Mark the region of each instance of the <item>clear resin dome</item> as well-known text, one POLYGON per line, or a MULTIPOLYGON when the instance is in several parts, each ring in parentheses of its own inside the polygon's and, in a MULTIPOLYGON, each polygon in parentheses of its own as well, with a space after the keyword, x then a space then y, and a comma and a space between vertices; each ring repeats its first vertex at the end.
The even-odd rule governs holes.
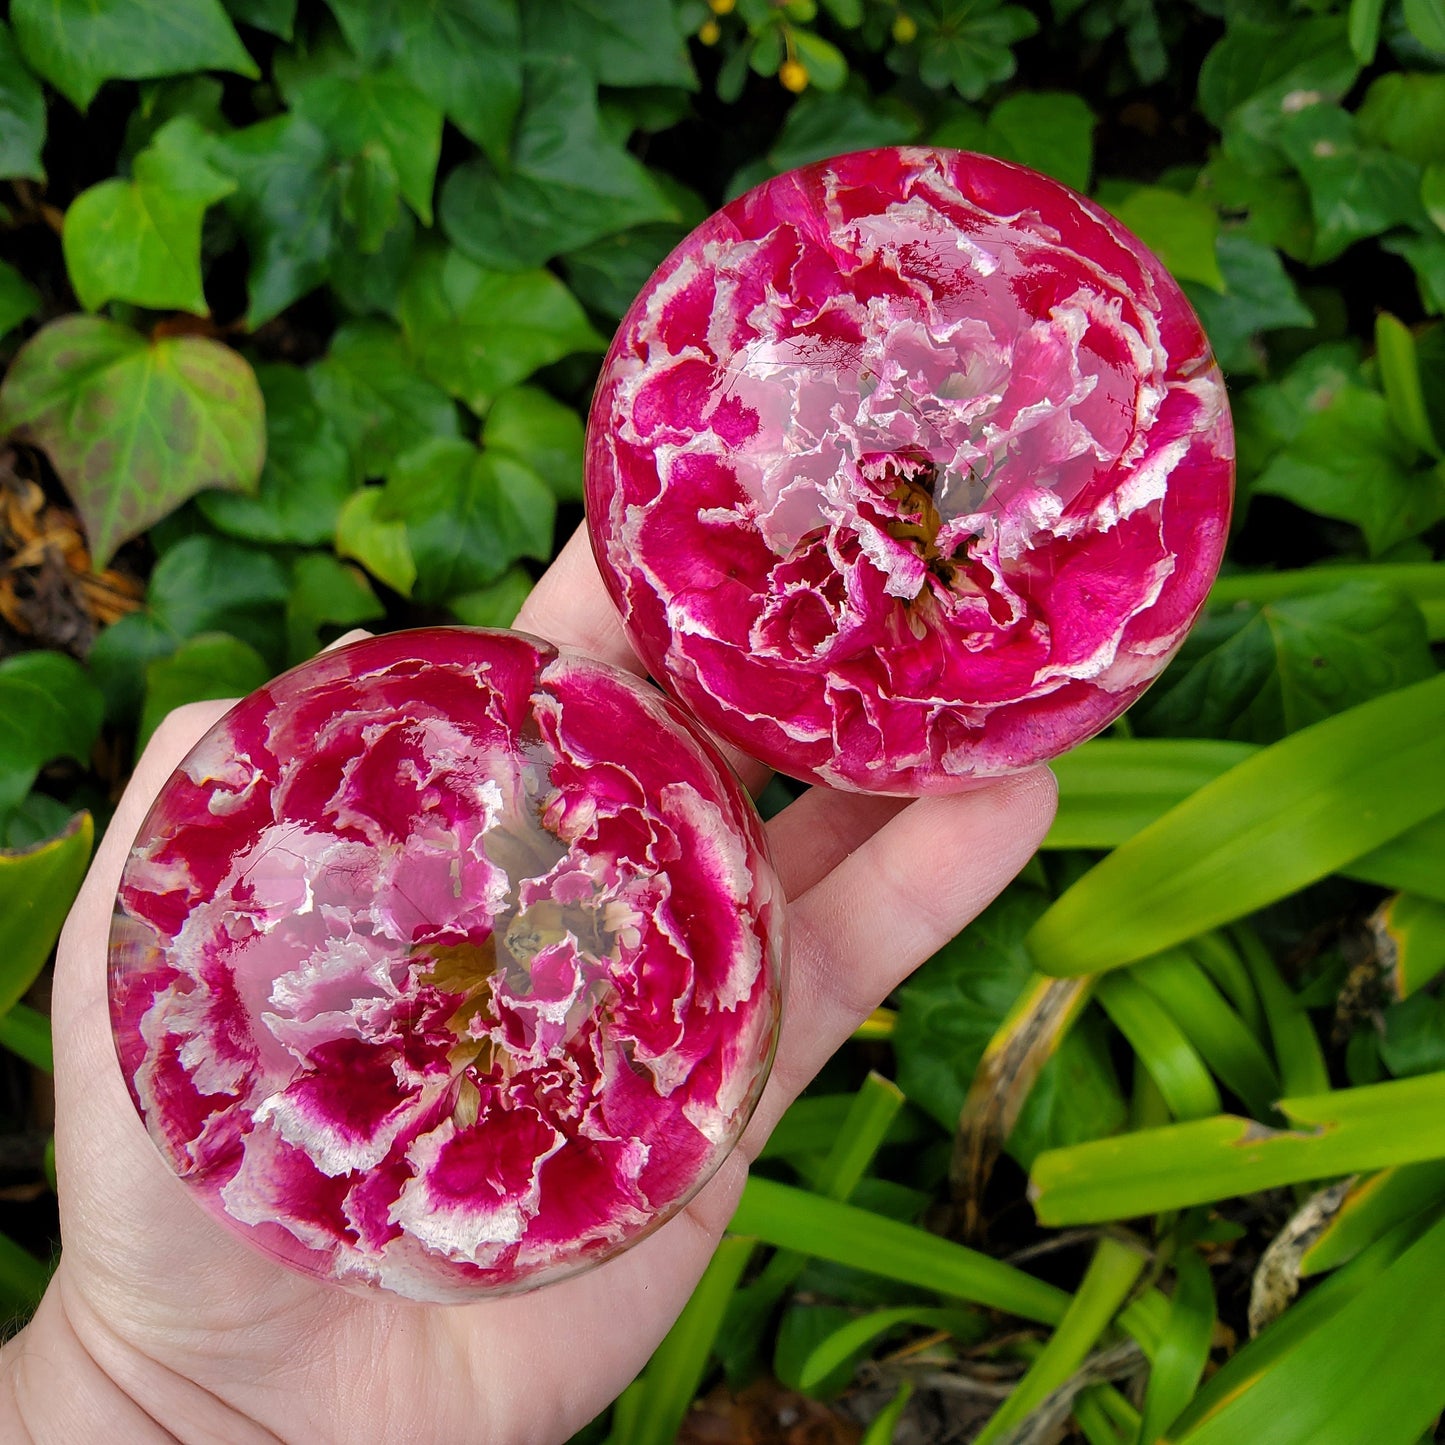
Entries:
POLYGON ((711 1174, 745 1127, 771 1062, 780 999, 782 901, 753 805, 712 747, 670 701, 621 672, 519 634, 447 628, 381 636, 323 654, 241 701, 193 750, 165 786, 142 826, 120 887, 109 952, 112 1020, 121 1067, 152 1140, 201 1204, 269 1254, 316 1277, 442 1302, 541 1284, 617 1253, 678 1210, 711 1174))
POLYGON ((1162 671, 1202 606, 1226 545, 1234 448, 1223 381, 1188 300, 1148 249, 1097 206, 1035 171, 968 153, 903 147, 855 154, 783 174, 734 201, 692 233, 661 266, 624 319, 604 365, 588 428, 587 503, 594 550, 632 642, 655 675, 715 733, 787 774, 841 788, 898 793, 945 792, 1052 757, 1104 728, 1162 671))

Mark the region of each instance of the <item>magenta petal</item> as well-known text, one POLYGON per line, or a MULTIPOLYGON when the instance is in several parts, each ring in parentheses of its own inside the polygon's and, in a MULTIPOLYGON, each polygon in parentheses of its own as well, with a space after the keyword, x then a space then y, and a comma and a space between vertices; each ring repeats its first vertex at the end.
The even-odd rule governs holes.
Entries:
POLYGON ((1177 285, 1141 244, 1094 204, 1026 168, 962 152, 903 148, 848 155, 779 176, 736 200, 693 232, 660 267, 624 319, 602 370, 589 424, 586 495, 594 553, 634 646, 653 673, 715 733, 778 769, 813 782, 892 793, 941 793, 1054 756, 1108 725, 1167 664, 1202 605, 1221 558, 1230 512, 1233 440, 1223 384, 1201 327, 1177 285))
POLYGON ((708 741, 664 697, 621 673, 518 635, 447 629, 382 637, 323 655, 241 702, 201 743, 156 800, 125 871, 111 936, 111 999, 116 1048, 138 1109, 161 1152, 209 1210, 273 1256, 321 1278, 444 1302, 565 1276, 626 1246, 685 1205, 743 1130, 767 1072, 781 992, 780 897, 752 802, 708 741))

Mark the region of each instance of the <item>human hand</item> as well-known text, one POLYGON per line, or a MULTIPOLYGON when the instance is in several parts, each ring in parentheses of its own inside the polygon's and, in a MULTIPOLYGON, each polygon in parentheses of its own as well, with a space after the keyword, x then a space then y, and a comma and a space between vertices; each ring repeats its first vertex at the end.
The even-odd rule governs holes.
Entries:
MULTIPOLYGON (((769 824, 770 845, 790 904, 791 957, 780 1042, 771 1078, 742 1144, 685 1210, 637 1246, 602 1266, 533 1293, 448 1308, 353 1294, 300 1276, 260 1255, 199 1209, 147 1139, 116 1066, 106 996, 106 948, 114 896, 135 831, 174 766, 231 704, 192 704, 169 717, 144 751, 60 941, 54 993, 58 1169, 64 1253, 36 1319, 0 1353, 6 1439, 60 1440, 373 1442, 562 1441, 605 1406, 641 1368, 688 1298, 737 1205, 747 1167, 784 1110, 865 1016, 914 968, 963 927, 1002 888, 1036 848, 1053 815, 1053 781, 1043 769, 950 798, 903 800, 809 790, 769 824)), ((639 673, 580 532, 534 590, 516 626, 639 673)), ((761 765, 733 754, 732 761, 754 792, 767 780, 761 765)))

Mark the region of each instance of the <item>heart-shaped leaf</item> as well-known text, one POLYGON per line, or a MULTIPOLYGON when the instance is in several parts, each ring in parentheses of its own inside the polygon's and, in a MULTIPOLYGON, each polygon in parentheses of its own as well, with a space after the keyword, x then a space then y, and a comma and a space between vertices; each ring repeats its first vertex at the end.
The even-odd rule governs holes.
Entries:
POLYGON ((592 0, 555 0, 546 6, 523 6, 522 16, 527 53, 549 53, 578 58, 586 64, 600 84, 619 87, 642 86, 683 86, 694 90, 698 83, 669 0, 628 0, 628 4, 607 4, 592 0))
POLYGON ((592 80, 575 60, 552 56, 528 70, 526 103, 513 150, 513 162, 504 173, 482 158, 454 169, 443 188, 440 209, 442 228, 458 248, 482 265, 507 270, 528 270, 563 252, 582 247, 599 238, 645 222, 678 219, 679 211, 645 167, 601 127, 592 80))
POLYGON ((45 174, 41 159, 41 152, 46 134, 46 116, 44 99, 40 84, 24 63, 9 28, 0 23, 0 174, 7 178, 45 179, 45 174))
POLYGON ((227 70, 254 78, 260 74, 217 0, 14 0, 9 14, 21 49, 29 65, 83 111, 104 81, 112 78, 143 79, 210 69, 227 70))
POLYGON ((286 603, 287 659, 292 666, 319 652, 326 641, 345 630, 383 617, 385 610, 361 571, 327 552, 302 554, 294 564, 291 590, 286 603))
POLYGON ((97 736, 102 717, 102 699, 98 688, 81 665, 65 654, 40 650, 21 653, 0 663, 0 818, 21 802, 44 764, 63 755, 85 763, 97 736))
POLYGON ((348 323, 334 334, 327 356, 309 370, 311 385, 320 407, 334 426, 351 454, 355 479, 381 477, 395 456, 432 438, 459 436, 458 408, 448 396, 420 372, 399 331, 390 324, 371 320, 348 323))
POLYGON ((75 814, 59 835, 32 848, 15 851, 0 849, 0 1014, 11 1009, 34 982, 55 944, 86 871, 95 833, 89 812, 75 814))
POLYGON ((40 303, 39 295, 20 273, 4 262, 0 262, 0 337, 6 334, 39 309, 40 303))
POLYGON ((91 670, 104 693, 109 717, 130 720, 140 711, 145 670, 152 661, 173 654, 185 640, 204 632, 225 631, 248 642, 277 667, 282 659, 282 608, 288 598, 287 570, 274 555, 227 539, 199 533, 183 538, 163 554, 150 577, 145 607, 118 620, 99 634, 89 656, 91 670))
POLYGON ((495 158, 503 158, 522 94, 520 31, 516 0, 328 0, 350 46, 371 66, 390 59, 420 92, 444 111, 462 132, 495 158))
POLYGON ((317 403, 307 371, 291 366, 262 364, 256 371, 266 406, 267 455, 256 496, 220 491, 203 493, 197 503, 212 526, 249 542, 315 545, 333 540, 339 511, 354 487, 351 456, 327 413, 317 403))
POLYGON ((477 412, 485 411, 493 396, 539 369, 575 351, 602 351, 605 342, 590 324, 578 301, 556 277, 543 270, 506 273, 486 270, 454 250, 428 250, 417 257, 400 296, 399 318, 410 347, 424 373, 477 412))
POLYGON ((139 731, 138 746, 143 746, 169 712, 190 702, 241 697, 262 685, 272 673, 265 661, 252 646, 224 632, 207 632, 186 641, 171 655, 156 659, 147 665, 145 697, 139 731))
POLYGON ((527 465, 547 482, 560 501, 582 501, 584 437, 583 421, 575 411, 534 386, 518 386, 499 395, 488 412, 484 436, 488 449, 494 453, 504 452, 527 465))
POLYGON ((96 568, 104 567, 118 548, 201 490, 213 487, 247 491, 257 486, 265 451, 264 405, 253 371, 238 354, 217 342, 193 336, 145 338, 128 327, 96 317, 69 316, 47 325, 19 352, 0 392, 0 429, 39 446, 48 455, 83 519, 96 568))
POLYGON ((1430 677, 1435 672, 1423 617, 1413 599, 1383 584, 1345 581, 1333 591, 1211 612, 1194 628, 1178 660, 1132 716, 1140 732, 1170 736, 1217 737, 1265 743, 1398 687, 1430 677))
POLYGON ((327 136, 341 156, 360 156, 370 145, 385 151, 398 177, 401 195, 424 224, 431 225, 433 188, 441 142, 443 118, 440 108, 420 92, 400 69, 391 65, 372 70, 357 62, 339 45, 322 48, 301 59, 292 55, 277 63, 277 79, 292 111, 312 123, 327 136))
POLYGON ((201 274, 201 234, 203 217, 209 206, 235 190, 235 182, 212 167, 205 154, 209 138, 193 119, 178 116, 159 130, 148 147, 135 158, 132 179, 111 178, 88 189, 73 202, 65 216, 63 240, 67 268, 81 305, 92 312, 114 298, 150 308, 178 308, 200 316, 208 315, 201 274))
POLYGON ((462 440, 444 438, 429 442, 398 459, 389 473, 377 519, 404 522, 417 572, 414 594, 421 601, 441 601, 495 582, 515 560, 527 555, 544 561, 551 553, 556 500, 547 483, 530 468, 507 457, 482 451, 462 440))

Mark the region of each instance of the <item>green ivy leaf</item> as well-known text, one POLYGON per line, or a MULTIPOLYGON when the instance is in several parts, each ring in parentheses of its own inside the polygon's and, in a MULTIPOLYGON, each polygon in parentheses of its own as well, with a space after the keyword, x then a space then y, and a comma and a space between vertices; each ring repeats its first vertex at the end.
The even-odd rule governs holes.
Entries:
POLYGON ((236 189, 226 205, 246 239, 249 256, 247 322, 258 327, 325 280, 341 226, 341 168, 324 133, 300 115, 281 115, 215 140, 212 152, 213 163, 236 180, 236 189))
POLYGON ((0 661, 0 716, 5 720, 0 732, 0 818, 19 805, 32 786, 42 767, 55 758, 68 757, 86 765, 100 728, 103 706, 102 695, 83 667, 69 656, 54 651, 28 651, 0 661))
POLYGON ((362 572, 328 553, 305 553, 294 561, 291 586, 286 605, 287 664, 294 665, 316 654, 330 640, 347 630, 385 616, 385 610, 362 572))
POLYGON ((25 850, 58 836, 75 815, 75 810, 70 806, 41 792, 33 791, 9 814, 0 815, 0 849, 25 850))
POLYGON ((604 0, 552 0, 547 5, 526 5, 521 12, 528 55, 547 54, 574 58, 586 64, 597 84, 619 87, 672 86, 697 89, 697 80, 670 0, 631 0, 625 5, 604 0))
POLYGON ((145 694, 136 746, 142 749, 161 722, 174 709, 192 702, 243 697, 265 683, 272 674, 264 658, 250 645, 227 633, 207 632, 185 641, 171 655, 151 661, 145 670, 145 694))
POLYGON ((25 178, 42 181, 46 178, 41 156, 46 134, 46 110, 40 83, 25 65, 9 27, 0 22, 0 176, 7 178, 25 178))
POLYGON ((582 420, 575 411, 536 387, 518 386, 499 394, 487 415, 484 439, 490 453, 510 456, 540 475, 560 501, 581 501, 583 490, 583 459, 585 438, 582 420))
MULTIPOLYGON (((35 981, 53 949, 85 875, 93 846, 94 828, 90 813, 77 812, 56 836, 18 852, 0 849, 0 1014, 10 1012, 35 981)), ((2 1271, 13 1294, 12 1264, 8 1260, 2 1271)))
POLYGON ((327 0, 350 46, 372 68, 389 60, 470 139, 478 144, 495 160, 503 160, 522 96, 521 43, 517 0, 327 0))
POLYGON ((0 336, 6 335, 22 322, 36 313, 41 303, 40 296, 18 271, 6 263, 0 261, 0 336))
POLYGON ((657 223, 624 230, 573 250, 559 259, 569 288, 590 310, 615 321, 622 317, 653 272, 688 232, 685 226, 672 223, 657 223))
POLYGON ((530 468, 507 457, 485 452, 462 440, 438 438, 399 458, 388 475, 377 520, 404 522, 417 573, 414 595, 423 602, 439 602, 493 583, 518 559, 527 555, 544 561, 551 555, 556 502, 548 485, 530 468))
POLYGON ((122 171, 130 170, 135 158, 169 122, 180 117, 188 118, 209 135, 219 135, 232 129, 222 110, 224 84, 211 75, 191 75, 167 80, 148 82, 140 86, 139 102, 128 118, 117 164, 122 171))
POLYGON ((509 628, 532 590, 533 580, 523 567, 511 568, 494 582, 483 588, 447 599, 448 610, 464 625, 479 627, 509 628))
POLYGON ((1372 82, 1355 116, 1359 137, 1368 144, 1386 148, 1422 166, 1445 161, 1445 74, 1391 71, 1372 82))
POLYGON ((589 323, 579 303, 557 278, 547 271, 501 272, 486 270, 456 251, 429 248, 417 256, 399 297, 398 316, 410 348, 423 372, 475 411, 482 414, 496 394, 540 368, 576 351, 601 351, 606 343, 589 323))
MULTIPOLYGON (((871 97, 857 84, 835 94, 808 91, 790 107, 779 134, 768 151, 763 171, 749 179, 749 183, 838 154, 877 147, 904 144, 916 140, 920 129, 918 116, 904 106, 871 97)), ((729 188, 732 195, 748 187, 734 181, 729 188)))
POLYGON ((1241 234, 1220 235, 1215 251, 1226 286, 1222 293, 1188 281, 1183 286, 1206 330, 1217 359, 1226 372, 1261 372, 1265 363, 1258 337, 1261 332, 1291 327, 1312 327, 1315 322, 1273 248, 1241 234))
POLYGON ((236 353, 214 341, 189 335, 148 340, 129 328, 97 317, 71 316, 46 325, 18 354, 0 390, 0 429, 32 442, 46 452, 83 519, 96 568, 104 567, 118 547, 207 487, 255 490, 266 450, 263 401, 251 367, 236 353))
POLYGON ((139 711, 146 668, 151 661, 172 654, 185 640, 205 632, 224 631, 247 641, 273 664, 280 660, 281 609, 290 593, 286 570, 274 555, 227 539, 198 534, 183 538, 162 555, 150 576, 144 609, 123 617, 99 634, 88 661, 105 697, 108 715, 116 719, 132 719, 139 711))
POLYGON ((263 543, 315 545, 332 541, 340 508, 355 487, 351 457, 329 415, 318 406, 306 371, 285 365, 261 365, 255 372, 265 401, 267 448, 258 490, 254 497, 225 492, 205 492, 198 499, 198 506, 212 526, 239 538, 263 543))
POLYGON ((1138 188, 1112 209, 1117 218, 1152 249, 1177 280, 1193 280, 1221 293, 1226 286, 1216 251, 1220 221, 1213 207, 1201 198, 1151 186, 1138 188))
POLYGON ((401 285, 413 257, 417 228, 415 219, 409 210, 399 211, 396 225, 382 238, 381 245, 373 254, 364 255, 358 250, 343 248, 332 257, 329 280, 331 292, 345 312, 357 317, 375 314, 394 316, 401 285))
POLYGON ((1425 168, 1421 179, 1420 198, 1427 215, 1440 232, 1445 233, 1445 163, 1436 163, 1425 168))
POLYGON ((108 179, 81 193, 67 210, 62 234, 66 265, 77 296, 84 308, 93 312, 112 299, 157 309, 176 308, 201 316, 208 315, 201 274, 201 228, 206 209, 235 190, 235 182, 212 167, 205 153, 210 138, 190 118, 179 117, 167 123, 135 159, 132 179, 108 179))
POLYGON ((1253 491, 1284 497, 1313 512, 1360 526, 1372 556, 1421 533, 1445 515, 1445 469, 1416 470, 1414 449, 1395 429, 1384 397, 1353 385, 1338 390, 1328 407, 1310 416, 1254 483, 1253 491))
POLYGON ((394 169, 402 197, 426 226, 432 223, 432 196, 440 150, 443 118, 441 109, 414 86, 410 78, 394 64, 369 70, 336 45, 300 58, 289 56, 276 62, 276 80, 292 111, 324 133, 339 156, 357 157, 374 145, 384 152, 394 169))
POLYGON ((679 211, 642 164, 602 132, 592 82, 576 61, 556 59, 528 71, 527 100, 509 169, 503 174, 482 158, 454 170, 443 187, 440 210, 442 227, 457 248, 480 264, 502 270, 528 270, 558 254, 585 246, 601 237, 642 223, 680 219, 679 211))
POLYGON ((1428 313, 1434 315, 1445 314, 1445 236, 1431 236, 1388 238, 1381 243, 1384 249, 1405 258, 1413 269, 1423 305, 1428 313))
POLYGON ((1426 49, 1445 56, 1445 0, 1403 0, 1403 14, 1407 28, 1417 41, 1426 49))
POLYGON ((1093 166, 1093 132, 1098 119, 1082 98, 1069 92, 1021 91, 1009 96, 993 108, 987 123, 987 152, 1034 168, 1082 192, 1088 190, 1093 166))
POLYGON ((1344 391, 1358 384, 1360 376, 1360 347, 1352 342, 1333 342, 1314 347, 1302 355, 1279 382, 1250 388, 1240 396, 1237 411, 1241 441, 1248 440, 1250 456, 1241 449, 1241 461, 1257 462, 1256 471, 1297 434, 1314 415, 1326 411, 1344 391))
POLYGON ((1304 105, 1337 100, 1353 86, 1361 67, 1350 46, 1344 17, 1325 16, 1307 19, 1293 18, 1283 24, 1261 24, 1243 17, 1232 20, 1224 36, 1207 54, 1200 73, 1198 95, 1200 109, 1226 136, 1226 147, 1236 159, 1259 171, 1267 170, 1281 125, 1304 105))
POLYGON ((1381 233, 1398 224, 1424 220, 1419 194, 1420 168, 1399 155, 1359 144, 1352 116, 1339 106, 1316 104, 1299 111, 1280 126, 1279 142, 1308 187, 1316 230, 1311 261, 1318 266, 1335 259, 1358 240, 1381 233))
POLYGON ((383 488, 367 487, 353 495, 343 507, 339 518, 335 545, 338 555, 358 561, 374 576, 404 597, 410 597, 417 578, 416 563, 412 555, 406 522, 383 514, 383 488))
POLYGON ((289 42, 293 37, 297 0, 222 0, 233 20, 246 24, 289 42))
POLYGON ((1435 670, 1422 614, 1414 600, 1384 585, 1349 581, 1328 592, 1208 614, 1196 626, 1163 679, 1131 713, 1139 731, 1147 734, 1212 737, 1266 743, 1383 693, 1433 675, 1435 670))
POLYGON ((366 320, 346 324, 335 333, 326 357, 310 369, 311 385, 321 407, 339 433, 351 457, 354 479, 382 477, 395 456, 431 438, 460 436, 457 408, 448 395, 420 373, 398 329, 388 323, 366 320))
POLYGON ((1200 188, 1211 196, 1221 211, 1241 216, 1239 233, 1258 243, 1278 249, 1294 259, 1307 262, 1314 244, 1314 229, 1307 187, 1289 168, 1287 160, 1277 151, 1264 170, 1257 171, 1230 156, 1227 149, 1216 154, 1200 176, 1200 188))
POLYGON ((1420 992, 1385 1009, 1383 1015, 1383 1032, 1379 1040, 1380 1056, 1388 1070, 1397 1077, 1407 1077, 1445 1070, 1445 997, 1428 992, 1420 992))
POLYGON ((928 137, 928 143, 949 148, 985 152, 990 143, 986 117, 974 107, 955 105, 950 107, 945 116, 928 137))
MULTIPOLYGON (((987 1045, 1033 972, 1022 939, 1049 902, 1039 891, 1017 885, 1007 890, 959 936, 920 968, 901 988, 893 1043, 897 1064, 897 1082, 911 1101, 934 1117, 951 1135, 956 1128, 967 1092, 987 1045)), ((1076 1026, 1041 1073, 1008 1144, 1008 1152, 1026 1164, 1043 1148, 1099 1137, 1119 1127, 1126 1112, 1107 1056, 1089 1030, 1076 1026)))
POLYGON ((340 214, 354 234, 354 249, 364 256, 374 255, 380 250, 387 235, 399 222, 401 192, 400 179, 390 156, 380 144, 373 142, 357 155, 349 159, 340 173, 340 214))
POLYGON ((925 85, 937 90, 951 85, 966 101, 979 99, 991 85, 1009 79, 1017 69, 1011 46, 1038 32, 1038 21, 1027 9, 995 0, 934 0, 936 12, 918 16, 917 48, 919 75, 925 85))
POLYGON ((142 79, 217 68, 257 79, 260 73, 217 0, 13 0, 9 18, 28 65, 84 111, 103 82, 109 79, 142 79))

